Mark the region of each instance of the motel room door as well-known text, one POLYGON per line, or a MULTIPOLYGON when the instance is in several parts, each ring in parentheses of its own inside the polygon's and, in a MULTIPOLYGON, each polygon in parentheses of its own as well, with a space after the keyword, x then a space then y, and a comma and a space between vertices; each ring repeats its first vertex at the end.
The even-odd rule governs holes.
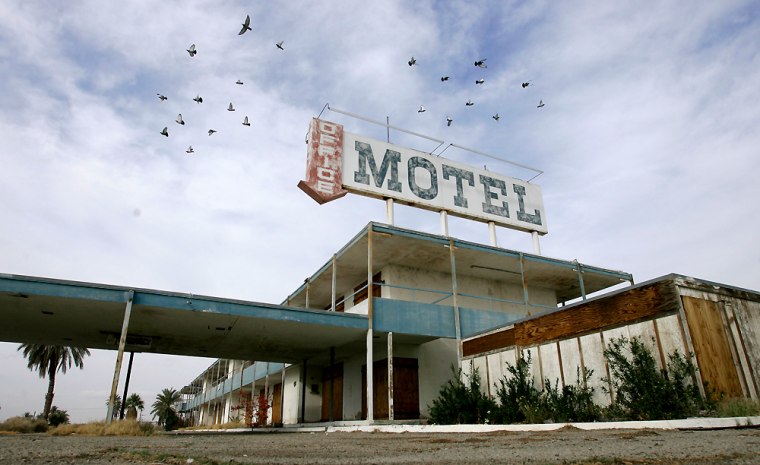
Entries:
MULTIPOLYGON (((419 407, 419 391, 418 360, 413 358, 393 357, 393 386, 394 420, 411 419, 418 419, 420 414, 419 407)), ((373 362, 374 390, 374 419, 388 419, 388 359, 373 362)), ((367 419, 367 399, 366 394, 367 388, 366 365, 362 367, 362 419, 367 419)))
POLYGON ((282 383, 275 385, 273 390, 272 411, 272 426, 282 425, 281 411, 282 394, 282 383))
POLYGON ((338 363, 331 367, 327 367, 323 370, 322 383, 322 397, 321 420, 322 422, 330 421, 329 415, 330 409, 330 388, 332 379, 333 393, 333 421, 338 421, 343 419, 343 363, 338 363))

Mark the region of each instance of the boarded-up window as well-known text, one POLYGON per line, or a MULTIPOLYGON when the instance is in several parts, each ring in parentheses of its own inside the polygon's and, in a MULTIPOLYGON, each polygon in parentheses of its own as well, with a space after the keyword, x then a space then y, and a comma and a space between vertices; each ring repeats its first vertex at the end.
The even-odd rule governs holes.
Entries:
MULTIPOLYGON (((339 297, 341 298, 336 299, 335 310, 337 312, 344 312, 345 308, 344 301, 344 297, 339 297)), ((330 303, 324 307, 324 310, 331 310, 332 306, 332 304, 330 303)))
MULTIPOLYGON (((367 281, 365 281, 354 288, 354 304, 355 305, 367 299, 367 281)), ((381 272, 377 272, 373 277, 372 296, 377 298, 381 297, 381 285, 376 283, 381 283, 381 272)))
POLYGON ((708 387, 717 393, 722 393, 730 397, 742 397, 743 393, 723 323, 718 303, 708 300, 684 296, 682 299, 692 343, 703 380, 708 382, 708 387))

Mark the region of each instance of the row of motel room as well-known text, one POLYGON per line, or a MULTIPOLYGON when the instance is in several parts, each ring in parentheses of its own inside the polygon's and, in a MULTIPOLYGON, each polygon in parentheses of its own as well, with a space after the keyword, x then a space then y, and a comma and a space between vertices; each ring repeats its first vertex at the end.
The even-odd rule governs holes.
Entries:
POLYGON ((506 365, 529 353, 536 387, 543 387, 544 380, 575 385, 579 371, 593 370, 592 384, 598 404, 610 403, 610 395, 600 388, 608 371, 603 353, 607 341, 620 337, 640 337, 650 348, 661 366, 666 366, 667 355, 677 350, 693 358, 700 380, 726 396, 758 399, 760 380, 760 293, 679 275, 670 275, 636 284, 630 274, 598 267, 378 224, 372 222, 282 302, 282 306, 367 316, 369 330, 294 363, 281 360, 253 361, 218 359, 182 389, 181 413, 191 425, 210 425, 239 421, 258 426, 296 425, 305 423, 392 420, 424 421, 442 385, 452 378, 452 367, 461 367, 463 377, 478 369, 484 391, 494 397, 496 382, 507 374, 506 365), (372 394, 368 403, 368 360, 372 360, 372 394))

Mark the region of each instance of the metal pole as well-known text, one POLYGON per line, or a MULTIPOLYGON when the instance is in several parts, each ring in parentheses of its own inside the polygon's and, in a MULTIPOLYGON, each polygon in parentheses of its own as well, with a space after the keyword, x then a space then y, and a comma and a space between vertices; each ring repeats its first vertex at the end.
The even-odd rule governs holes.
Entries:
POLYGON ((309 300, 310 296, 309 297, 310 285, 310 280, 308 277, 305 281, 306 285, 305 292, 305 308, 308 309, 310 304, 309 300))
POLYGON ((386 223, 389 225, 393 226, 394 224, 394 199, 390 198, 386 198, 386 223))
POLYGON ((533 243, 534 253, 538 255, 541 255, 541 251, 539 237, 538 233, 536 231, 532 231, 534 232, 531 232, 533 243))
POLYGON ((525 274, 524 269, 525 261, 524 254, 520 253, 520 270, 523 292, 523 296, 524 304, 526 308, 526 313, 529 314, 530 312, 529 307, 528 309, 529 303, 529 294, 527 282, 527 278, 525 274))
POLYGON ((335 347, 330 347, 330 363, 329 374, 330 378, 329 393, 329 414, 328 418, 330 422, 334 422, 334 392, 335 370, 335 347))
POLYGON ((496 247, 498 246, 497 241, 496 230, 495 223, 493 222, 488 222, 489 232, 490 241, 490 245, 496 247))
POLYGON ((284 425, 284 401, 285 379, 285 365, 283 362, 282 367, 281 381, 280 404, 280 425, 284 425))
POLYGON ((109 400, 109 403, 107 413, 106 424, 111 424, 113 417, 113 411, 120 373, 127 334, 134 296, 134 291, 131 290, 126 293, 127 301, 117 355, 117 357, 109 400))
POLYGON ((581 265, 576 259, 575 262, 577 266, 577 270, 582 300, 586 300, 586 296, 584 283, 582 274, 581 265))
POLYGON ((304 359, 302 363, 302 372, 301 395, 301 403, 299 423, 304 423, 305 421, 306 384, 307 382, 307 359, 304 359))
POLYGON ((130 355, 128 365, 128 369, 125 381, 125 385, 123 393, 120 411, 120 419, 123 420, 124 418, 125 406, 127 398, 128 390, 131 374, 132 366, 133 362, 134 352, 130 352, 130 355))
POLYGON ((367 420, 371 425, 374 420, 374 401, 373 356, 373 308, 372 285, 373 274, 372 261, 372 224, 369 224, 367 235, 368 249, 367 289, 368 301, 368 326, 366 346, 366 360, 367 368, 366 373, 367 385, 366 389, 367 403, 367 420))
POLYGON ((336 258, 336 254, 333 254, 332 261, 332 271, 331 294, 331 311, 335 312, 336 310, 337 279, 336 262, 337 262, 336 258))
POLYGON ((394 402, 393 363, 393 333, 389 331, 387 339, 388 367, 387 375, 388 379, 388 394, 387 392, 388 400, 388 418, 390 421, 394 420, 394 402))
POLYGON ((448 223, 448 216, 447 211, 443 210, 440 211, 440 215, 441 227, 442 235, 447 237, 449 236, 448 223))
POLYGON ((457 367, 461 369, 462 349, 460 319, 458 300, 458 287, 456 275, 456 262, 454 242, 452 239, 449 239, 452 285, 452 292, 455 326, 455 334, 457 345, 457 367))

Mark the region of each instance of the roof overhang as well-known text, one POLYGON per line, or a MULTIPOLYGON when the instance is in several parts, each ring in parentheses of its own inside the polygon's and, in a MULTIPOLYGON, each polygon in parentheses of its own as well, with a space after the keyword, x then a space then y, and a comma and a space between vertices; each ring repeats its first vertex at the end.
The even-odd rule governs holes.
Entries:
POLYGON ((76 346, 98 349, 117 350, 129 295, 134 295, 128 326, 127 351, 235 359, 296 363, 321 352, 328 353, 330 348, 365 340, 368 325, 366 316, 310 310, 252 302, 151 290, 14 275, 0 274, 0 341, 76 346))

